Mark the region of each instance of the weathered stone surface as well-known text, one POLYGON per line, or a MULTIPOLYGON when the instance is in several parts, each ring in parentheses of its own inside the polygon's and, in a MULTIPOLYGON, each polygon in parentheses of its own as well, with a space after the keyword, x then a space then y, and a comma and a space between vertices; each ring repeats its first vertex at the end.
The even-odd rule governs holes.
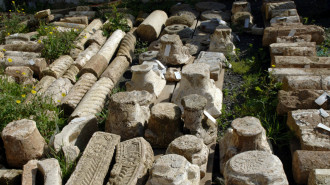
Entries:
POLYGON ((190 17, 195 20, 199 15, 199 12, 194 9, 190 4, 179 4, 179 3, 174 5, 170 8, 170 12, 172 16, 181 16, 186 15, 190 17))
POLYGON ((231 124, 232 128, 228 129, 223 138, 219 142, 220 164, 220 169, 221 173, 224 173, 225 166, 227 161, 234 156, 240 153, 247 151, 255 150, 264 151, 272 153, 272 148, 270 144, 267 139, 265 130, 262 126, 260 120, 254 117, 245 117, 243 118, 239 118, 234 120, 231 124))
MULTIPOLYGON (((330 105, 329 107, 328 103, 324 103, 321 107, 317 104, 315 102, 316 99, 324 93, 324 91, 322 90, 311 90, 305 89, 307 90, 302 90, 286 91, 280 90, 278 94, 278 100, 279 102, 277 106, 277 112, 279 115, 283 115, 290 111, 301 109, 317 109, 322 108, 326 110, 330 110, 330 105)), ((325 91, 329 94, 330 92, 330 91, 325 91)))
POLYGON ((330 169, 313 169, 309 174, 308 181, 308 185, 325 185, 330 184, 330 169))
POLYGON ((281 82, 285 76, 301 76, 324 75, 329 76, 330 74, 330 69, 328 68, 269 68, 268 70, 272 75, 272 77, 281 82))
POLYGON ((67 22, 53 22, 52 24, 55 26, 59 26, 68 28, 77 29, 82 29, 86 28, 86 25, 84 24, 71 23, 67 22))
POLYGON ((79 35, 77 38, 79 39, 74 42, 74 43, 77 49, 84 50, 84 46, 85 44, 88 40, 97 30, 101 29, 102 25, 103 25, 101 20, 99 19, 94 19, 79 35))
POLYGON ((101 132, 94 133, 80 159, 75 169, 75 170, 66 184, 67 185, 86 185, 90 184, 97 185, 102 185, 109 169, 116 145, 120 143, 120 136, 113 134, 101 132))
POLYGON ((284 23, 300 23, 301 21, 300 22, 300 18, 297 14, 296 16, 279 17, 275 17, 270 20, 270 24, 273 25, 271 24, 284 23))
MULTIPOLYGON (((81 52, 83 52, 83 50, 76 48, 74 48, 70 50, 70 55, 72 58, 72 59, 76 60, 81 52)), ((61 26, 60 28, 62 28, 61 26)))
POLYGON ((36 177, 38 169, 37 165, 38 161, 36 160, 31 160, 23 166, 22 181, 22 185, 36 185, 36 177))
POLYGON ((150 43, 148 48, 147 51, 147 52, 154 51, 159 51, 161 47, 161 43, 159 38, 158 40, 156 40, 150 43))
POLYGON ((150 176, 148 181, 146 185, 179 185, 184 184, 195 185, 199 185, 200 181, 200 175, 199 166, 192 164, 186 159, 182 156, 175 154, 167 154, 169 155, 164 155, 155 160, 150 172, 150 176))
POLYGON ((52 102, 56 105, 60 105, 63 98, 67 94, 68 94, 73 85, 72 84, 70 80, 66 78, 62 78, 62 77, 54 81, 49 87, 42 95, 45 99, 50 98, 52 102))
POLYGON ((158 55, 159 51, 146 51, 148 52, 141 53, 139 56, 139 63, 141 64, 145 61, 152 61, 156 60, 158 55))
POLYGON ((79 54, 73 64, 75 65, 81 70, 90 59, 100 50, 100 46, 97 44, 92 44, 88 46, 85 50, 80 53, 79 54))
POLYGON ((81 70, 78 75, 81 76, 86 73, 91 73, 96 76, 95 77, 99 78, 104 71, 105 71, 108 66, 109 61, 103 56, 99 54, 94 54, 88 61, 81 70))
POLYGON ((3 49, 7 50, 8 51, 14 51, 31 52, 38 52, 40 53, 44 47, 45 46, 41 43, 33 42, 23 42, 25 43, 20 43, 14 44, 16 43, 10 44, 5 45, 3 49))
POLYGON ((29 67, 25 66, 8 66, 10 67, 6 67, 5 72, 6 75, 9 76, 13 77, 17 83, 22 84, 33 84, 34 82, 33 76, 33 72, 29 67))
POLYGON ((163 34, 168 34, 172 35, 175 34, 179 35, 181 39, 184 38, 191 38, 191 35, 192 37, 194 31, 192 29, 185 25, 179 24, 175 24, 165 27, 162 33, 163 34))
POLYGON ((123 184, 128 185, 145 184, 148 178, 148 171, 152 166, 154 159, 154 154, 152 149, 149 143, 142 137, 137 137, 139 138, 134 138, 120 143, 116 151, 116 162, 112 170, 111 170, 109 182, 108 181, 107 185, 121 185, 123 184))
POLYGON ((181 112, 180 108, 176 105, 172 103, 159 103, 152 107, 151 112, 150 118, 148 124, 148 128, 145 132, 144 136, 147 141, 155 148, 167 148, 168 144, 169 144, 176 138, 182 135, 182 129, 183 125, 181 122, 181 112))
MULTIPOLYGON (((320 122, 329 127, 330 126, 329 122, 329 118, 325 118, 320 115, 320 111, 317 109, 309 109, 307 110, 299 110, 293 111, 288 113, 287 125, 288 125, 290 129, 294 131, 295 135, 299 138, 302 151, 303 150, 317 150, 330 151, 330 133, 324 130, 317 127, 320 122)), ((330 113, 330 110, 325 112, 330 113)))
POLYGON ((230 11, 211 10, 206 10, 208 11, 203 11, 201 14, 201 20, 206 20, 217 19, 222 20, 227 22, 231 20, 231 15, 230 11))
POLYGON ((72 23, 81 24, 88 25, 88 17, 86 16, 81 16, 79 17, 68 17, 62 18, 61 17, 60 22, 65 22, 72 23))
POLYGON ((200 11, 201 12, 208 10, 222 10, 226 8, 226 6, 224 4, 215 2, 198 2, 200 3, 196 3, 195 6, 196 10, 200 11))
POLYGON ((113 95, 110 100, 108 117, 106 122, 105 129, 108 132, 120 135, 123 141, 131 138, 144 136, 144 127, 147 123, 150 116, 150 112, 149 107, 154 97, 153 95, 146 91, 132 91, 130 92, 120 92, 113 95))
POLYGON ((4 54, 5 56, 16 57, 28 58, 30 59, 39 58, 41 57, 41 53, 30 52, 14 51, 5 51, 4 54))
POLYGON ((136 43, 136 38, 135 33, 130 32, 126 34, 121 42, 120 46, 117 53, 117 56, 125 56, 131 64, 134 57, 134 51, 136 43))
POLYGON ((152 94, 153 94, 157 97, 158 97, 164 88, 166 84, 166 80, 162 77, 162 73, 159 70, 155 71, 153 70, 153 66, 149 64, 141 64, 143 65, 138 65, 132 66, 131 70, 132 70, 133 73, 131 81, 130 81, 126 83, 126 87, 127 91, 141 90, 145 90, 152 94))
POLYGON ((8 44, 12 44, 22 41, 23 43, 26 42, 30 41, 31 37, 36 35, 39 33, 37 32, 31 32, 27 33, 17 33, 10 35, 6 37, 5 38, 5 43, 8 44))
POLYGON ((287 1, 283 2, 270 2, 265 4, 265 10, 264 8, 265 13, 265 17, 267 20, 270 19, 271 12, 274 10, 287 9, 296 9, 296 5, 295 5, 294 1, 287 1))
POLYGON ((189 64, 183 67, 182 74, 182 78, 180 82, 177 86, 173 94, 171 101, 176 104, 180 106, 181 110, 183 110, 181 103, 181 99, 185 96, 192 94, 198 94, 207 98, 207 103, 205 108, 207 112, 209 112, 212 116, 217 117, 221 114, 222 98, 222 94, 221 90, 216 87, 213 80, 210 80, 210 76, 209 67, 207 64, 199 63, 195 63, 193 64, 189 64))
POLYGON ((293 155, 292 163, 292 167, 293 175, 294 179, 297 184, 307 184, 308 180, 309 173, 314 169, 329 169, 330 167, 330 151, 313 151, 301 150, 297 150, 293 155))
POLYGON ((289 91, 301 89, 305 89, 322 90, 330 90, 330 76, 285 76, 282 83, 282 90, 289 91))
POLYGON ((210 34, 214 33, 215 29, 220 25, 220 22, 216 19, 212 19, 210 20, 202 21, 199 26, 199 28, 198 26, 199 30, 205 33, 209 33, 210 34))
POLYGON ((64 146, 77 146, 81 152, 82 151, 84 150, 89 140, 98 129, 96 116, 92 115, 89 116, 76 118, 72 120, 63 128, 61 132, 55 135, 54 143, 54 148, 55 152, 59 152, 64 146))
POLYGON ((91 45, 91 44, 95 43, 101 47, 106 42, 107 38, 107 37, 103 35, 103 31, 101 30, 97 30, 88 40, 86 43, 87 45, 91 45))
POLYGON ((88 6, 77 6, 76 9, 76 11, 91 11, 91 8, 88 6))
POLYGON ((168 26, 176 24, 187 25, 185 26, 191 27, 193 24, 194 20, 191 16, 185 15, 181 15, 183 16, 172 16, 167 19, 165 23, 165 26, 168 26))
POLYGON ((44 139, 40 134, 36 126, 36 122, 32 120, 23 119, 11 122, 3 129, 2 134, 2 139, 4 143, 4 149, 5 147, 7 161, 9 166, 17 168, 21 168, 25 164, 31 159, 40 158, 43 156, 46 143, 44 139))
POLYGON ((51 64, 42 72, 44 76, 48 75, 57 78, 61 77, 69 68, 74 61, 73 60, 70 56, 66 55, 63 55, 57 59, 51 64))
POLYGON ((37 162, 38 169, 42 174, 44 177, 44 185, 62 185, 62 174, 60 166, 58 160, 54 158, 48 158, 50 159, 46 159, 37 162))
POLYGON ((179 36, 177 35, 170 35, 166 34, 161 37, 160 42, 161 40, 161 48, 158 54, 158 58, 161 62, 166 64, 169 65, 178 65, 185 64, 190 60, 191 56, 187 47, 183 46, 179 36))
POLYGON ((276 39, 276 43, 288 43, 303 42, 311 42, 312 37, 310 36, 312 35, 301 35, 297 36, 278 36, 276 39))
POLYGON ((50 9, 45 9, 47 10, 43 10, 36 13, 35 12, 35 16, 34 14, 35 18, 39 19, 47 17, 50 15, 51 15, 51 13, 50 9))
POLYGON ((79 68, 77 66, 73 65, 72 64, 68 70, 67 70, 63 76, 63 78, 66 78, 70 80, 72 84, 75 84, 76 82, 76 77, 79 71, 79 68))
POLYGON ((276 10, 272 10, 270 13, 270 18, 279 17, 295 16, 298 16, 297 9, 274 9, 276 10))
POLYGON ((35 91, 37 91, 38 95, 40 95, 44 93, 49 87, 52 83, 56 81, 56 78, 55 78, 51 76, 44 76, 36 85, 35 91))
POLYGON ((62 105, 61 105, 66 115, 70 115, 75 109, 84 96, 87 92, 93 85, 97 80, 97 79, 93 74, 89 73, 86 73, 80 77, 77 83, 73 86, 69 92, 62 100, 62 105))
POLYGON ((166 13, 163 11, 159 10, 155 10, 140 24, 136 31, 137 31, 138 36, 143 40, 151 42, 152 41, 156 40, 160 34, 163 26, 165 23, 168 17, 166 13))
POLYGON ((317 43, 315 44, 320 44, 324 41, 325 37, 324 29, 320 27, 315 25, 307 25, 297 24, 299 23, 294 24, 290 23, 292 24, 280 24, 265 28, 263 38, 263 46, 268 46, 271 44, 276 42, 276 38, 279 36, 288 36, 291 31, 292 30, 296 30, 295 35, 294 33, 295 36, 304 35, 311 35, 312 37, 311 41, 317 43))
POLYGON ((209 149, 203 142, 203 140, 193 135, 185 135, 178 138, 177 138, 170 143, 166 151, 166 154, 177 154, 185 157, 190 163, 198 165, 200 169, 200 177, 202 178, 205 176, 207 163, 208 161, 209 149))
POLYGON ((277 68, 330 68, 330 57, 316 57, 298 56, 275 56, 274 59, 274 64, 276 67, 277 68))
POLYGON ((251 12, 251 7, 249 2, 245 1, 237 1, 233 2, 232 6, 231 13, 234 14, 238 12, 251 12))
POLYGON ((235 47, 231 40, 231 28, 230 28, 227 26, 218 26, 214 32, 210 37, 210 42, 209 51, 216 52, 221 52, 225 54, 226 56, 231 55, 231 56, 235 55, 235 50, 234 52, 235 47))
POLYGON ((251 27, 253 24, 253 17, 251 13, 249 12, 238 12, 236 13, 231 16, 231 20, 233 24, 238 26, 246 28, 245 25, 245 20, 248 19, 249 21, 248 26, 247 28, 251 27))
POLYGON ((7 185, 20 185, 21 181, 22 174, 22 170, 8 169, 2 169, 4 168, 0 169, 0 184, 7 185))
POLYGON ((82 117, 90 115, 94 115, 101 112, 104 106, 105 101, 106 97, 110 92, 114 86, 114 85, 110 78, 104 77, 102 78, 101 78, 91 87, 78 105, 74 112, 71 114, 70 118, 72 119, 76 117, 82 117))
POLYGON ((104 77, 110 78, 114 84, 117 84, 124 73, 128 68, 130 64, 130 63, 126 57, 124 56, 117 56, 110 64, 103 73, 102 72, 101 78, 104 77))
POLYGON ((119 29, 112 33, 112 34, 103 46, 98 53, 98 54, 103 56, 107 61, 109 63, 112 57, 116 51, 121 41, 125 35, 125 31, 124 33, 123 31, 119 29))
POLYGON ((65 159, 67 163, 74 163, 79 156, 80 152, 80 149, 76 146, 70 145, 66 145, 68 146, 63 146, 62 149, 63 153, 65 157, 65 159))
POLYGON ((175 73, 180 74, 180 76, 181 78, 181 73, 180 68, 170 67, 169 68, 168 67, 165 75, 165 78, 167 82, 176 82, 181 81, 179 80, 182 79, 177 77, 175 73))
POLYGON ((72 17, 77 16, 87 16, 90 20, 94 18, 96 14, 96 11, 70 11, 68 15, 68 16, 72 17))
POLYGON ((194 63, 204 63, 208 65, 209 65, 210 74, 210 78, 217 82, 218 78, 218 77, 222 68, 224 67, 228 67, 229 64, 224 54, 220 52, 209 52, 201 51, 194 63))
POLYGON ((282 163, 278 157, 268 152, 262 151, 247 151, 234 156, 227 162, 224 173, 225 183, 229 185, 246 185, 253 184, 268 185, 272 184, 281 185, 287 185, 289 184, 286 177, 283 167, 282 163))

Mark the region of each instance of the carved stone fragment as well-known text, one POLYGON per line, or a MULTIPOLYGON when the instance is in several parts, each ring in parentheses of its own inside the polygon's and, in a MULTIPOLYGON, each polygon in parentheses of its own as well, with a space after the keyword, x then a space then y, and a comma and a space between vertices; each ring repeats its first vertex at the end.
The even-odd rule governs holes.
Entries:
POLYGON ((146 51, 148 52, 141 53, 139 56, 139 64, 141 64, 145 61, 152 61, 156 60, 158 55, 159 51, 146 51))
POLYGON ((16 83, 23 84, 33 84, 35 80, 34 80, 33 76, 33 72, 29 67, 25 66, 8 66, 10 67, 6 67, 5 72, 6 75, 9 76, 13 77, 15 79, 16 83))
POLYGON ((328 68, 269 68, 268 71, 273 75, 271 76, 277 80, 277 81, 281 82, 285 76, 307 76, 324 75, 329 76, 330 74, 330 69, 328 68))
POLYGON ((60 21, 61 22, 73 23, 80 24, 88 25, 88 17, 86 16, 82 16, 78 17, 69 17, 61 18, 60 21))
POLYGON ((79 39, 74 42, 74 43, 77 49, 84 50, 84 46, 85 44, 88 40, 97 30, 101 29, 102 25, 102 21, 99 19, 94 19, 79 35, 77 38, 79 39))
POLYGON ((231 40, 231 33, 232 29, 227 26, 218 26, 214 32, 210 37, 210 42, 209 51, 216 52, 221 52, 225 54, 226 56, 231 55, 231 56, 235 55, 235 50, 234 52, 235 47, 231 40))
POLYGON ((222 20, 228 22, 231 20, 231 13, 228 9, 228 11, 212 10, 206 10, 208 11, 203 11, 201 14, 201 20, 208 20, 217 19, 222 20))
POLYGON ((51 98, 51 101, 56 105, 60 105, 63 98, 67 94, 68 94, 73 85, 72 84, 70 80, 66 78, 60 78, 56 80, 49 86, 49 87, 42 95, 45 99, 50 98, 51 98))
POLYGON ((117 54, 117 56, 125 56, 131 64, 134 57, 134 51, 136 43, 136 38, 135 33, 129 32, 124 37, 119 47, 117 54))
POLYGON ((172 35, 174 34, 179 35, 179 36, 181 39, 186 38, 191 38, 194 32, 194 30, 193 30, 187 26, 186 25, 178 24, 175 24, 165 27, 162 34, 168 34, 172 35))
POLYGON ((118 83, 120 79, 128 68, 130 64, 130 63, 126 57, 124 56, 117 56, 110 64, 103 73, 102 72, 101 78, 104 77, 110 78, 113 82, 115 84, 117 84, 118 83))
POLYGON ((101 47, 106 42, 107 38, 107 37, 103 35, 103 31, 101 30, 97 30, 89 39, 86 44, 89 45, 94 44, 92 43, 96 43, 96 44, 101 47))
POLYGON ((3 49, 7 50, 8 51, 14 51, 31 52, 38 52, 40 53, 44 47, 44 46, 41 42, 40 44, 36 42, 23 42, 25 43, 9 44, 5 45, 3 49))
POLYGON ((326 185, 330 183, 330 169, 313 169, 309 174, 308 181, 308 185, 326 185))
POLYGON ((104 71, 107 67, 109 62, 105 57, 99 54, 95 54, 95 55, 91 57, 89 61, 84 66, 81 70, 78 75, 80 76, 86 73, 91 73, 96 76, 95 77, 99 78, 100 76, 104 71))
MULTIPOLYGON (((298 56, 275 56, 274 59, 274 64, 276 67, 277 68, 330 68, 330 57, 316 57, 298 56)), ((316 71, 319 69, 313 69, 316 71)))
POLYGON ((70 56, 66 55, 63 55, 57 59, 51 64, 42 72, 45 77, 45 75, 54 76, 52 77, 58 78, 62 76, 69 68, 74 61, 73 60, 70 56))
POLYGON ((53 26, 59 26, 67 28, 76 29, 82 29, 86 28, 86 25, 84 24, 71 23, 67 22, 55 22, 51 23, 55 25, 53 26))
POLYGON ((39 11, 36 13, 35 13, 34 17, 35 15, 35 18, 39 19, 44 18, 50 15, 51 13, 50 9, 46 9, 46 10, 39 11))
POLYGON ((233 15, 234 14, 238 12, 251 12, 251 7, 249 2, 245 1, 236 1, 234 2, 233 2, 231 11, 233 15))
POLYGON ((112 33, 112 34, 103 46, 98 53, 98 54, 103 56, 107 61, 109 64, 110 60, 116 51, 121 41, 125 35, 125 31, 124 33, 123 31, 119 29, 112 33))
POLYGON ((191 16, 185 15, 181 15, 183 16, 173 16, 169 17, 166 21, 165 26, 168 26, 176 24, 187 25, 185 26, 191 27, 193 25, 194 21, 194 20, 191 16))
POLYGON ((54 158, 48 158, 50 159, 46 159, 37 162, 38 169, 42 174, 44 177, 44 185, 62 185, 62 174, 60 166, 58 160, 54 158))
POLYGON ((82 52, 80 53, 79 54, 74 62, 74 66, 75 65, 81 70, 90 59, 99 51, 100 47, 98 44, 94 44, 94 43, 90 45, 82 52))
POLYGON ((168 17, 166 13, 163 11, 159 10, 155 10, 141 23, 137 29, 137 33, 139 37, 143 40, 151 42, 152 41, 156 40, 160 34, 163 26, 165 23, 168 17))
POLYGON ((23 166, 22 181, 22 185, 36 185, 36 177, 38 169, 37 165, 38 161, 36 160, 31 160, 23 166))
POLYGON ((67 70, 63 76, 63 78, 66 78, 70 80, 72 84, 75 84, 76 82, 76 77, 79 71, 79 68, 74 65, 71 65, 69 69, 67 70))

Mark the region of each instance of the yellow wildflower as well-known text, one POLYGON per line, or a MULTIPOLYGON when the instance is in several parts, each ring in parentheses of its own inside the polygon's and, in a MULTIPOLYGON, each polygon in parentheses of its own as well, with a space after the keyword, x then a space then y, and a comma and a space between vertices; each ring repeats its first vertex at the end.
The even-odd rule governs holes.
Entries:
POLYGON ((272 65, 273 68, 275 68, 275 65, 272 65))
POLYGON ((25 14, 25 12, 22 13, 25 14))
POLYGON ((26 87, 23 87, 24 90, 26 87))
POLYGON ((5 49, 1 49, 5 52, 7 50, 5 49))
POLYGON ((18 13, 21 13, 19 12, 21 11, 17 10, 18 13))
POLYGON ((47 28, 46 26, 45 30, 49 29, 47 28))
POLYGON ((8 37, 10 34, 11 33, 7 33, 8 37))
POLYGON ((13 61, 11 58, 8 58, 8 61, 9 63, 13 61))
POLYGON ((31 90, 32 95, 33 94, 36 94, 36 91, 35 90, 31 90))
POLYGON ((87 36, 84 36, 84 38, 87 38, 87 36))
POLYGON ((49 32, 49 34, 53 34, 53 32, 49 32))
POLYGON ((20 100, 16 100, 16 103, 19 104, 22 102, 20 100))
POLYGON ((22 75, 26 75, 26 73, 24 72, 22 72, 22 75))
POLYGON ((14 71, 19 74, 21 72, 19 71, 14 71))
POLYGON ((22 8, 21 10, 23 11, 25 9, 22 8))
POLYGON ((12 1, 13 4, 15 4, 15 1, 12 1))
POLYGON ((37 87, 34 86, 31 88, 35 89, 37 87))
POLYGON ((57 100, 58 103, 62 102, 60 101, 62 100, 57 100))
POLYGON ((41 43, 41 40, 38 40, 38 43, 41 43))
POLYGON ((62 96, 65 97, 67 95, 64 93, 62 93, 62 96))
POLYGON ((20 95, 24 98, 27 96, 24 94, 20 95))
POLYGON ((11 10, 8 11, 11 12, 11 10))

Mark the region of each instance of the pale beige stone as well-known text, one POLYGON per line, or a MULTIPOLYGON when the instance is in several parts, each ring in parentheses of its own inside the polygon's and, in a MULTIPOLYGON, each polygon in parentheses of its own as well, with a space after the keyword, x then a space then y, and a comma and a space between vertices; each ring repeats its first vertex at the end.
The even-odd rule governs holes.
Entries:
POLYGON ((96 15, 96 11, 70 11, 68 15, 66 15, 71 17, 80 16, 87 16, 89 20, 93 19, 96 15))
POLYGON ((106 42, 107 38, 107 37, 103 35, 103 31, 101 30, 97 30, 88 40, 86 44, 89 45, 93 44, 94 43, 95 43, 101 47, 106 42))
POLYGON ((33 90, 38 91, 36 92, 40 95, 44 93, 49 87, 52 83, 56 81, 56 78, 55 78, 51 76, 44 76, 36 85, 35 87, 37 87, 33 90))
POLYGON ((10 67, 6 67, 5 72, 6 75, 9 76, 13 77, 17 83, 22 84, 32 84, 34 83, 33 76, 33 72, 29 67, 25 66, 8 66, 10 67))
POLYGON ((296 9, 296 5, 295 5, 294 1, 286 1, 284 2, 270 2, 265 4, 265 17, 267 20, 270 19, 271 12, 274 10, 285 9, 296 9))
POLYGON ((43 43, 31 42, 22 42, 24 43, 20 43, 14 44, 16 43, 10 44, 8 44, 3 47, 6 51, 14 51, 31 52, 35 52, 39 53, 43 50, 44 46, 43 43))
POLYGON ((231 11, 229 10, 225 11, 215 10, 206 10, 208 11, 203 11, 201 14, 201 20, 205 20, 218 19, 228 22, 231 20, 231 11))
POLYGON ((85 50, 78 54, 77 58, 76 59, 73 64, 79 68, 81 70, 90 59, 100 50, 100 46, 98 44, 94 44, 94 43, 90 45, 85 49, 85 50))
POLYGON ((176 24, 187 25, 185 26, 191 27, 193 24, 194 20, 191 16, 185 15, 181 15, 183 16, 172 16, 167 19, 165 23, 165 26, 168 26, 176 24))
POLYGON ((31 52, 14 51, 13 51, 5 51, 4 54, 5 56, 16 57, 28 58, 30 59, 39 58, 41 57, 41 53, 31 52))
POLYGON ((301 21, 300 22, 300 18, 297 14, 296 16, 279 17, 275 17, 270 20, 270 24, 273 25, 271 24, 282 23, 300 23, 301 21))
POLYGON ((23 119, 21 120, 14 121, 10 123, 3 129, 2 134, 2 139, 4 143, 4 149, 5 147, 7 161, 9 166, 17 168, 20 168, 30 160, 43 157, 44 153, 44 148, 46 144, 45 140, 40 134, 36 126, 36 122, 32 120, 23 119))
POLYGON ((84 24, 71 23, 67 22, 55 22, 51 23, 55 26, 59 26, 73 29, 82 29, 86 28, 86 25, 84 24))
POLYGON ((141 23, 137 29, 137 33, 139 37, 143 40, 151 42, 152 41, 156 40, 160 34, 163 26, 165 23, 168 17, 166 13, 164 11, 160 10, 155 10, 141 23))
POLYGON ((99 19, 94 19, 79 35, 77 38, 78 38, 74 43, 77 49, 84 50, 84 46, 85 44, 88 40, 97 30, 101 29, 102 25, 102 21, 99 19))
POLYGON ((110 64, 103 73, 102 72, 101 78, 103 77, 107 77, 111 79, 114 84, 116 84, 118 83, 120 79, 128 68, 130 64, 130 63, 126 57, 122 56, 117 56, 110 64))
POLYGON ((270 18, 279 17, 294 16, 298 16, 297 9, 275 9, 271 11, 270 13, 270 15, 271 13, 270 18))
POLYGON ((19 41, 26 42, 30 41, 32 36, 35 36, 39 33, 37 32, 30 32, 28 33, 18 33, 12 34, 6 37, 5 38, 5 43, 8 44, 14 44, 16 42, 21 42, 19 41))
POLYGON ((83 50, 76 48, 74 48, 70 50, 70 56, 75 60, 76 60, 80 53, 84 51, 83 50))
POLYGON ((178 36, 182 39, 187 38, 191 38, 194 32, 194 30, 185 25, 179 24, 172 24, 174 25, 166 26, 164 29, 161 35, 167 34, 174 35, 172 34, 180 35, 178 36))
POLYGON ((165 75, 165 78, 167 82, 177 82, 181 80, 177 78, 175 74, 175 73, 179 73, 181 76, 181 73, 180 68, 170 67, 169 68, 168 67, 165 75))
POLYGON ((39 19, 44 18, 50 15, 51 13, 50 9, 45 9, 47 10, 43 10, 36 13, 35 13, 34 17, 35 15, 35 18, 39 19))
POLYGON ((236 13, 231 16, 231 20, 234 25, 242 27, 246 28, 245 27, 245 20, 247 19, 249 20, 248 24, 248 28, 252 26, 253 24, 253 17, 251 13, 249 12, 238 12, 236 13))
POLYGON ((36 177, 38 169, 37 165, 38 161, 39 160, 31 160, 23 166, 22 181, 22 185, 36 185, 36 177))
POLYGON ((63 98, 66 94, 68 94, 73 85, 72 84, 70 80, 66 78, 61 78, 63 77, 56 79, 48 88, 42 95, 43 98, 47 100, 50 98, 51 102, 56 105, 60 105, 63 98))
POLYGON ((0 169, 0 184, 7 185, 20 185, 21 181, 22 174, 22 170, 11 169, 7 169, 4 168, 0 169))
POLYGON ((143 53, 142 52, 139 56, 139 64, 141 64, 145 61, 152 61, 156 60, 158 55, 159 51, 150 50, 152 51, 147 51, 143 53))
POLYGON ((278 36, 276 39, 276 43, 287 43, 302 42, 311 42, 312 37, 310 36, 312 35, 300 35, 296 36, 278 36))
POLYGON ((235 55, 235 50, 234 52, 235 47, 232 41, 231 40, 231 33, 232 29, 227 26, 218 26, 214 32, 210 37, 210 40, 209 51, 216 52, 221 52, 225 54, 227 56, 231 56, 235 55))
POLYGON ((285 76, 282 82, 282 90, 290 91, 294 90, 305 89, 324 90, 330 90, 330 76, 327 76, 322 75, 318 76, 285 76))
POLYGON ((88 25, 88 17, 86 16, 82 16, 80 17, 70 17, 62 18, 61 17, 60 22, 65 22, 72 23, 81 24, 88 25))
POLYGON ((57 59, 51 64, 42 72, 44 76, 48 75, 57 78, 61 77, 69 68, 74 61, 73 60, 70 56, 66 55, 63 55, 57 59))
POLYGON ((251 7, 249 2, 245 1, 237 1, 233 2, 232 6, 231 13, 234 14, 238 12, 251 12, 251 7))
POLYGON ((308 185, 325 185, 330 184, 330 169, 313 169, 309 174, 308 181, 308 185))
POLYGON ((194 63, 204 63, 208 65, 209 66, 210 74, 210 78, 214 80, 215 81, 217 81, 221 71, 223 68, 224 67, 229 67, 230 65, 226 58, 224 54, 220 52, 208 52, 202 51, 195 60, 194 63))
MULTIPOLYGON (((277 68, 330 68, 330 57, 317 57, 299 56, 275 56, 274 59, 274 64, 276 67, 277 68)), ((318 69, 313 69, 316 70, 318 69)))
POLYGON ((117 53, 117 56, 125 56, 131 64, 134 57, 134 53, 136 42, 136 38, 135 33, 130 32, 126 34, 122 40, 117 53))
POLYGON ((73 65, 72 64, 68 70, 67 70, 63 76, 63 78, 66 78, 70 80, 72 84, 75 84, 76 82, 76 77, 79 71, 79 68, 77 66, 73 65))
POLYGON ((78 75, 81 76, 86 73, 91 73, 96 76, 95 77, 99 78, 101 75, 106 69, 109 61, 103 56, 99 54, 95 54, 95 55, 91 57, 91 58, 81 70, 78 75))
POLYGON ((42 174, 44 177, 44 185, 62 185, 62 174, 60 166, 58 160, 54 158, 48 158, 50 159, 45 159, 37 162, 38 169, 42 174))
POLYGON ((330 74, 330 69, 328 68, 269 68, 268 70, 271 74, 273 78, 274 78, 278 81, 281 82, 285 76, 307 76, 324 75, 329 76, 330 74))
POLYGON ((124 37, 127 34, 121 30, 119 29, 112 33, 112 34, 103 46, 99 51, 97 54, 102 55, 107 61, 109 63, 112 57, 116 51, 121 41, 124 37))

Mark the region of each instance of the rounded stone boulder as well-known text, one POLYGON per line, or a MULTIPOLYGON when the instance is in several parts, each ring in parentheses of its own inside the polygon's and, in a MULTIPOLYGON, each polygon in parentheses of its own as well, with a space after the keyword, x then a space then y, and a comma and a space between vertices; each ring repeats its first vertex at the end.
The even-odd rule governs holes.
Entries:
POLYGON ((20 168, 24 165, 30 160, 34 159, 38 159, 42 157, 44 153, 44 148, 46 144, 45 140, 40 134, 36 126, 36 122, 32 120, 22 119, 23 120, 14 121, 10 123, 3 129, 2 134, 2 138, 4 143, 4 147, 6 152, 6 156, 9 166, 16 168, 20 168))

